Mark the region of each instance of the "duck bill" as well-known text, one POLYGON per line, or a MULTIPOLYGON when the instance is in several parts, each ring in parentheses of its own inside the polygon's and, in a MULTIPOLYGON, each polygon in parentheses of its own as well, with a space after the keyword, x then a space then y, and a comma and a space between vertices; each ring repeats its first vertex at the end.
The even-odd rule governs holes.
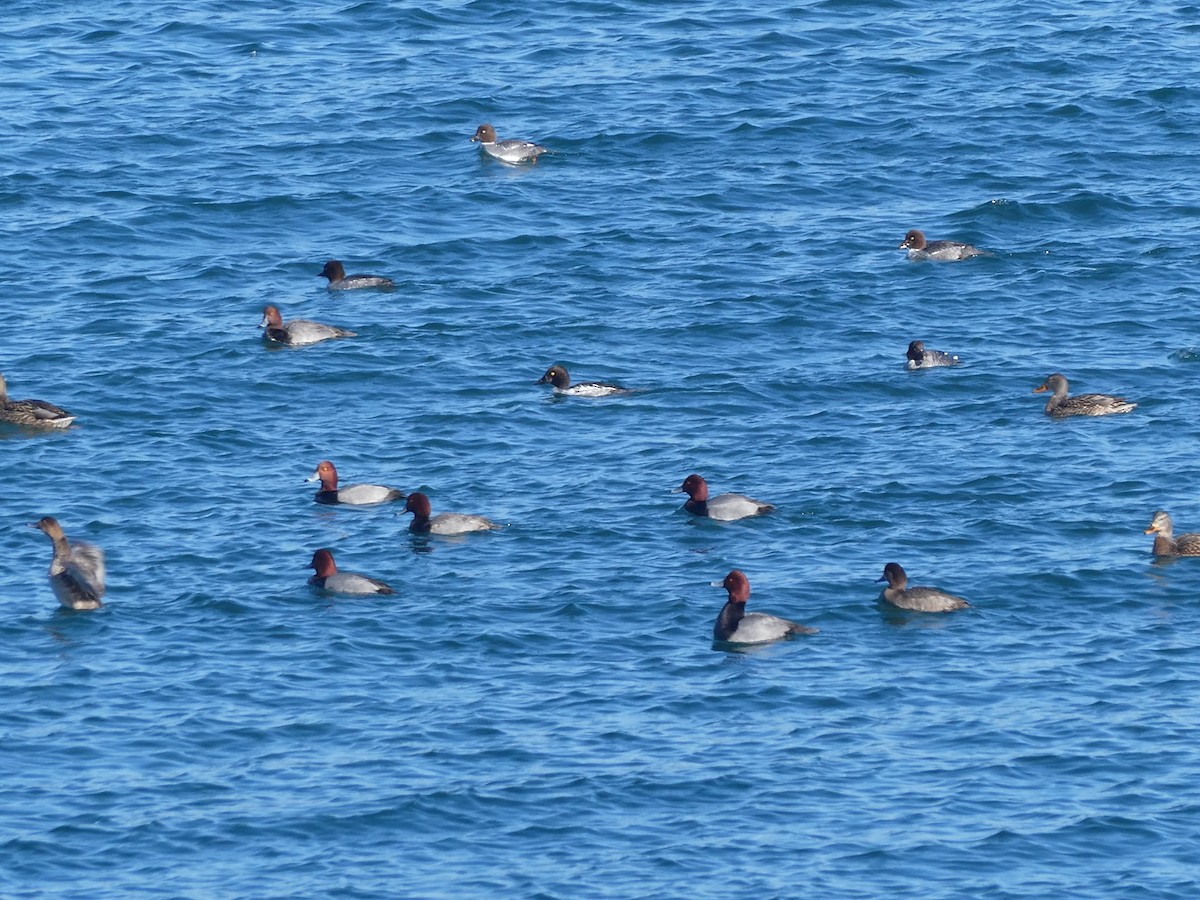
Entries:
POLYGON ((1043 384, 1043 385, 1033 390, 1032 393, 1039 393, 1044 392, 1048 390, 1047 386, 1043 384))

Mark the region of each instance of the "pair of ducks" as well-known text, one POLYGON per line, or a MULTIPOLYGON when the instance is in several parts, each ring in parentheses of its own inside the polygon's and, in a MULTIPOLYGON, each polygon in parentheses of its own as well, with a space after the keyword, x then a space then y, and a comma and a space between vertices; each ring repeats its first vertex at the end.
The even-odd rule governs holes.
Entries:
MULTIPOLYGON (((720 612, 713 629, 714 640, 718 642, 741 644, 760 644, 787 638, 793 635, 817 633, 818 629, 796 623, 770 614, 757 612, 747 613, 745 607, 750 595, 750 582, 744 572, 734 569, 720 582, 712 582, 713 586, 723 586, 728 593, 727 602, 720 612)), ((943 613, 969 607, 968 601, 935 588, 919 586, 908 588, 906 571, 897 563, 889 562, 884 568, 882 577, 878 581, 888 583, 880 596, 883 601, 899 609, 921 612, 943 613)))
MULTIPOLYGON (((266 305, 260 324, 265 339, 286 345, 301 346, 335 338, 356 336, 356 332, 306 319, 296 319, 285 322, 277 305, 266 305)), ((318 275, 328 279, 327 288, 332 291, 368 289, 392 290, 397 286, 393 280, 383 276, 368 274, 357 274, 347 275, 343 263, 339 260, 328 260, 318 275)))

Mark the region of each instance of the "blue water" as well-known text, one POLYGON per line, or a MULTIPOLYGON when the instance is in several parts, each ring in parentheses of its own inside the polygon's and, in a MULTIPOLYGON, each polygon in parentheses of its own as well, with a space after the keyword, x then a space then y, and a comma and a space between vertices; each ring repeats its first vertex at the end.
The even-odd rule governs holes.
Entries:
POLYGON ((954 8, 899 0, 749 5, 612 2, 275 3, 11 0, 0 13, 0 223, 7 264, 2 370, 13 396, 49 399, 79 415, 67 434, 1 433, 7 561, 0 578, 0 895, 20 897, 1195 897, 1199 868, 1200 566, 1152 563, 1145 529, 1156 507, 1170 509, 1180 531, 1200 530, 1195 285, 1200 213, 1200 5, 1071 2, 1033 9, 991 0, 954 8), (437 510, 484 513, 509 527, 459 541, 413 540, 396 508, 322 508, 303 479, 326 457, 344 478, 426 490, 437 510), (50 542, 24 525, 45 514, 108 552, 109 595, 96 613, 60 612, 45 578, 50 542), (750 575, 752 606, 821 628, 818 635, 741 654, 713 648, 710 633, 724 593, 708 586, 735 566, 750 575), (725 525, 688 519, 671 490, 691 471, 779 506, 773 516, 725 525), (1139 402, 1130 416, 1051 422, 1031 392, 1049 372, 1139 402), (972 601, 972 609, 942 617, 883 612, 874 582, 887 562, 972 601), (358 331, 358 337, 300 349, 264 347, 256 327, 263 304, 358 331), (394 598, 322 598, 304 583, 313 549, 332 547, 342 568, 391 581, 394 598), (985 246, 996 255, 954 264, 909 263, 895 245, 912 228, 985 246), (521 170, 489 161, 467 139, 482 121, 556 151, 521 170), (642 389, 610 401, 553 400, 535 380, 556 361, 576 376, 642 389), (328 257, 397 279, 395 293, 329 294, 316 274, 328 257), (913 338, 964 358, 956 370, 905 371, 904 350, 913 338))

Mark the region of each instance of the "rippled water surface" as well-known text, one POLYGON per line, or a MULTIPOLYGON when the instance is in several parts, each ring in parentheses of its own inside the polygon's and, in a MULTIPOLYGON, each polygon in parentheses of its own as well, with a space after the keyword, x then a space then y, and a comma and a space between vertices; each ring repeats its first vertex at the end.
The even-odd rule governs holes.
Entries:
POLYGON ((0 13, 0 224, 8 265, 1 367, 13 396, 46 398, 79 416, 66 434, 1 431, 7 562, 0 576, 0 894, 74 897, 177 896, 1195 897, 1199 883, 1200 566, 1153 563, 1144 529, 1162 506, 1183 530, 1200 530, 1195 288, 1200 207, 1200 5, 1073 2, 1029 10, 993 0, 955 8, 901 1, 734 5, 613 2, 277 3, 11 0, 0 13), (344 478, 427 492, 437 510, 485 513, 508 527, 462 540, 414 539, 397 507, 320 507, 303 479, 327 457, 344 478), (24 525, 45 514, 107 551, 110 589, 101 611, 61 612, 46 581, 50 542, 24 525), (725 595, 708 585, 736 566, 754 585, 750 605, 820 628, 815 635, 742 653, 712 646, 711 627, 725 595), (690 520, 671 491, 690 473, 777 504, 774 515, 730 524, 690 520), (972 602, 949 617, 884 611, 874 581, 889 561, 972 602), (1130 416, 1050 421, 1030 391, 1057 370, 1078 390, 1121 394, 1139 403, 1130 416), (317 547, 397 588, 389 599, 329 598, 308 587, 306 564, 317 547), (256 327, 264 304, 355 330, 358 337, 297 349, 264 346, 256 327), (533 167, 487 160, 467 139, 483 121, 554 150, 533 167), (913 227, 994 251, 959 264, 909 263, 895 245, 913 227), (536 380, 550 364, 639 390, 607 401, 554 398, 536 380), (397 279, 395 292, 328 293, 317 273, 328 258, 397 279), (913 338, 963 357, 957 369, 906 372, 903 352, 913 338))

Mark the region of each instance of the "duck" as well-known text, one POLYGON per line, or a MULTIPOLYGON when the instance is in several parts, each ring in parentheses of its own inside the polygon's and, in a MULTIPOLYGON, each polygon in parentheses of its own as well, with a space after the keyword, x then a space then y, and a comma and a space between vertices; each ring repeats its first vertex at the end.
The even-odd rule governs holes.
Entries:
POLYGON ((334 338, 353 337, 356 333, 348 330, 308 320, 299 319, 283 322, 279 309, 273 305, 266 305, 263 311, 263 317, 260 325, 264 330, 264 338, 280 343, 294 346, 307 345, 334 338))
POLYGON ((29 526, 39 529, 51 539, 53 546, 53 556, 49 569, 49 582, 62 607, 73 610, 93 610, 102 606, 102 597, 105 592, 105 560, 103 551, 95 545, 81 541, 68 541, 60 524, 54 517, 46 516, 29 526))
POLYGON ((1173 536, 1173 522, 1168 512, 1164 510, 1157 510, 1154 515, 1150 524, 1145 530, 1145 534, 1155 534, 1153 553, 1157 557, 1200 556, 1200 533, 1185 533, 1178 536, 1173 536))
POLYGON ((338 473, 333 463, 327 459, 319 462, 314 472, 305 481, 310 482, 320 481, 321 486, 314 497, 315 502, 330 505, 371 505, 402 500, 407 497, 404 493, 396 489, 380 485, 368 484, 354 484, 338 489, 338 473))
POLYGON ((890 561, 884 568, 882 577, 877 579, 877 583, 887 581, 887 586, 880 595, 882 599, 893 606, 905 610, 923 612, 948 612, 968 607, 969 603, 964 599, 944 592, 936 588, 918 586, 907 589, 907 574, 901 565, 890 561))
POLYGON ((906 234, 903 241, 897 247, 901 249, 907 249, 909 260, 925 260, 954 261, 989 254, 969 244, 950 240, 940 240, 928 241, 921 230, 911 229, 906 234))
POLYGON ((1061 373, 1055 373, 1048 376, 1040 387, 1034 389, 1032 393, 1039 393, 1049 390, 1052 394, 1045 407, 1045 414, 1054 417, 1063 417, 1079 415, 1096 416, 1127 413, 1136 408, 1137 404, 1120 397, 1101 394, 1083 394, 1068 396, 1068 381, 1061 373))
POLYGON ((7 384, 4 377, 0 374, 0 422, 27 427, 42 428, 65 428, 72 424, 76 417, 64 409, 48 402, 34 399, 12 400, 8 399, 7 384))
POLYGON ((915 340, 910 342, 906 354, 907 368, 914 370, 928 368, 954 366, 959 364, 959 357, 940 350, 927 350, 923 341, 915 340))
POLYGON ((539 155, 553 152, 544 147, 532 142, 516 139, 498 140, 494 127, 489 124, 481 124, 469 141, 479 143, 488 156, 509 164, 518 164, 526 162, 536 164, 539 155))
POLYGON ((708 485, 704 478, 698 474, 690 474, 673 493, 686 493, 690 498, 682 507, 693 515, 723 521, 731 521, 775 511, 775 506, 744 495, 733 493, 721 494, 710 499, 708 485))
POLYGON ((308 579, 308 583, 320 589, 333 593, 357 595, 390 595, 396 593, 391 587, 382 581, 358 574, 338 571, 331 551, 324 547, 315 551, 309 566, 315 570, 315 574, 308 579))
POLYGON ((480 531, 499 530, 502 526, 480 515, 456 513, 441 513, 431 517, 431 505, 428 496, 421 492, 414 492, 407 497, 405 512, 412 512, 413 518, 408 530, 415 533, 429 533, 439 535, 457 535, 480 531))
POLYGON ((327 290, 348 290, 372 288, 390 290, 395 288, 395 282, 391 279, 383 276, 364 274, 355 274, 347 276, 342 262, 338 260, 328 260, 318 276, 328 278, 327 290))
POLYGON ((818 629, 797 623, 765 613, 756 612, 746 613, 745 607, 750 594, 750 585, 747 577, 741 570, 733 569, 721 582, 713 581, 712 586, 725 588, 728 593, 728 599, 718 616, 713 629, 713 639, 718 642, 749 644, 766 643, 799 634, 815 634, 818 629))
POLYGON ((597 382, 580 382, 572 385, 567 370, 562 365, 551 365, 536 383, 552 385, 555 394, 570 396, 587 397, 592 398, 628 394, 631 390, 612 384, 597 382))

